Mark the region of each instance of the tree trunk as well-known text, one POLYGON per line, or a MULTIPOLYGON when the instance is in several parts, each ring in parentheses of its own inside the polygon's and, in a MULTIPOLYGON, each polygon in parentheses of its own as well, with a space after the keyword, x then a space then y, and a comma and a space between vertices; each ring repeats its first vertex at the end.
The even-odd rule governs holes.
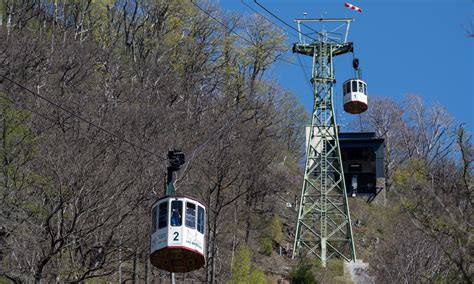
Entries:
POLYGON ((137 256, 136 251, 133 258, 133 264, 132 279, 132 283, 134 284, 136 283, 137 273, 137 256))
POLYGON ((148 253, 145 253, 144 271, 144 278, 145 284, 148 284, 149 282, 149 262, 148 253))

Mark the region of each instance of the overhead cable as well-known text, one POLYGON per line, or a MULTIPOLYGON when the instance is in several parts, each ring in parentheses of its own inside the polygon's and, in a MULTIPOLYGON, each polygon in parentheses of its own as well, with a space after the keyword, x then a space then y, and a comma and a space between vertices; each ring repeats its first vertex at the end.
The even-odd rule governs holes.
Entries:
MULTIPOLYGON (((241 0, 242 5, 243 4, 251 10, 257 14, 261 16, 265 19, 270 23, 281 29, 285 31, 289 34, 290 34, 290 32, 284 28, 283 28, 279 25, 275 23, 275 22, 271 20, 266 16, 261 13, 255 9, 247 3, 246 4, 245 0, 241 0)), ((294 30, 291 34, 297 38, 299 37, 299 35, 298 33, 294 33, 294 30)))
MULTIPOLYGON (((303 35, 316 42, 317 40, 313 37, 310 36, 310 34, 304 33, 292 26, 272 12, 264 6, 257 1, 255 0, 253 0, 256 4, 279 21, 290 28, 302 35, 303 35)), ((301 24, 312 30, 319 35, 321 34, 320 32, 316 31, 312 28, 303 23, 301 24)), ((326 36, 326 38, 333 42, 338 43, 338 42, 326 36)), ((333 32, 329 32, 327 33, 331 33, 333 32)))
MULTIPOLYGON (((215 17, 213 15, 197 4, 192 0, 190 0, 191 3, 208 17, 216 22, 222 26, 228 31, 234 34, 246 42, 256 47, 259 47, 249 39, 243 36, 232 29, 224 23, 215 17)), ((274 59, 280 61, 296 66, 300 66, 299 65, 293 62, 283 58, 278 57, 274 59)))
POLYGON ((57 103, 35 92, 23 85, 4 75, 0 74, 0 78, 1 77, 19 87, 23 89, 33 95, 45 101, 51 105, 62 110, 63 111, 71 115, 93 127, 94 127, 103 132, 115 138, 132 146, 156 157, 163 160, 169 160, 166 158, 161 156, 138 145, 126 139, 121 137, 114 133, 94 123, 71 111, 57 103))

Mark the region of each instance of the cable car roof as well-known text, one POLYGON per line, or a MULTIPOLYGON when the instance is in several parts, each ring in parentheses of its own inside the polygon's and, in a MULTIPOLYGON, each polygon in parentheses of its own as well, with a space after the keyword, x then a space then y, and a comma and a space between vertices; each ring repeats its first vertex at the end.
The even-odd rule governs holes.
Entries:
POLYGON ((190 199, 194 201, 200 203, 198 204, 204 205, 204 203, 200 201, 200 200, 195 197, 188 195, 180 193, 173 193, 173 194, 168 196, 164 196, 155 201, 152 205, 152 207, 157 203, 165 199, 180 198, 185 198, 190 199))
POLYGON ((343 84, 350 81, 360 81, 364 83, 367 83, 365 81, 359 78, 349 78, 351 79, 347 79, 346 82, 345 80, 343 84))

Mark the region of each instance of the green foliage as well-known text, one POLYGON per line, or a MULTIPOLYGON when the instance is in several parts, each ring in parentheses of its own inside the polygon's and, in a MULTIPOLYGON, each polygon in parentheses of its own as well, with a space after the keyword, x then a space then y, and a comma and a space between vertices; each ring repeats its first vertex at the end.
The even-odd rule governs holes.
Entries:
POLYGON ((32 147, 36 141, 36 136, 29 126, 29 123, 31 116, 28 112, 15 108, 9 100, 7 99, 5 94, 0 93, 0 106, 2 117, 1 126, 1 140, 2 146, 0 150, 0 158, 4 161, 4 166, 8 166, 11 161, 16 160, 21 164, 32 157, 32 147))
POLYGON ((99 278, 93 278, 91 279, 87 279, 83 282, 86 284, 103 284, 108 283, 111 281, 107 281, 99 278))
POLYGON ((274 216, 267 222, 266 231, 267 235, 271 236, 273 240, 277 242, 277 243, 281 243, 282 242, 284 237, 283 232, 283 225, 280 217, 278 216, 274 216))
POLYGON ((264 220, 263 223, 263 229, 261 237, 260 235, 259 243, 261 251, 264 255, 271 256, 273 252, 273 242, 280 243, 283 241, 284 237, 282 228, 283 228, 282 222, 279 216, 274 216, 264 220))
POLYGON ((245 280, 247 280, 250 274, 251 268, 251 254, 250 249, 246 246, 241 246, 237 251, 234 261, 232 269, 232 277, 229 281, 228 284, 239 283, 245 283, 245 280))
POLYGON ((0 111, 1 115, 0 126, 0 159, 2 162, 2 169, 0 175, 0 179, 4 188, 9 189, 13 188, 20 189, 32 181, 34 174, 24 165, 33 159, 35 152, 35 147, 37 143, 37 137, 35 133, 31 128, 30 124, 31 116, 29 112, 16 108, 10 101, 5 94, 0 93, 0 111))
POLYGON ((251 65, 253 70, 251 71, 257 71, 265 68, 272 63, 275 57, 280 53, 284 52, 288 48, 284 43, 286 37, 283 33, 262 17, 257 15, 255 15, 246 19, 247 32, 253 40, 253 44, 241 49, 241 60, 246 65, 251 65))
POLYGON ((261 251, 264 255, 271 256, 273 253, 273 242, 271 238, 266 236, 262 236, 259 240, 259 243, 261 251))
POLYGON ((411 159, 407 164, 402 167, 398 168, 395 172, 393 178, 395 187, 399 190, 419 189, 428 181, 426 180, 427 174, 427 170, 425 162, 421 160, 417 159, 411 159))
POLYGON ((268 283, 267 279, 261 269, 257 267, 252 267, 251 258, 251 252, 248 246, 241 246, 237 251, 234 261, 232 269, 232 277, 228 280, 227 284, 239 284, 268 283))
POLYGON ((0 284, 10 284, 14 283, 14 282, 4 277, 0 277, 0 284))
POLYGON ((316 283, 315 276, 313 272, 313 263, 307 260, 301 260, 298 264, 293 270, 290 275, 290 279, 292 284, 311 284, 316 283))
POLYGON ((104 44, 106 39, 104 36, 104 32, 107 28, 107 22, 109 21, 108 8, 114 5, 114 0, 93 0, 90 4, 94 7, 91 10, 90 20, 91 22, 95 21, 96 26, 93 30, 93 35, 95 39, 99 41, 104 40, 104 44))
POLYGON ((303 259, 298 264, 293 270, 290 275, 290 279, 292 284, 301 284, 324 283, 348 284, 353 282, 349 277, 344 275, 343 265, 343 261, 339 259, 331 259, 327 262, 326 267, 321 267, 320 262, 315 260, 303 259))
POLYGON ((341 284, 352 283, 351 278, 350 280, 349 276, 344 275, 344 261, 340 259, 333 258, 328 260, 325 268, 320 267, 316 267, 314 271, 317 281, 323 283, 330 283, 341 284))
MULTIPOLYGON (((5 195, 4 205, 11 205, 40 218, 46 217, 49 213, 47 208, 41 201, 25 199, 24 197, 32 194, 39 187, 47 189, 51 188, 49 180, 39 175, 26 165, 35 158, 36 146, 38 142, 38 137, 31 127, 31 114, 25 110, 16 108, 7 98, 7 95, 0 93, 0 111, 2 115, 2 119, 0 122, 0 159, 2 162, 2 170, 0 173, 0 178, 3 182, 3 190, 8 190, 10 194, 5 195)), ((51 191, 46 193, 53 194, 51 191)))
POLYGON ((0 26, 4 26, 6 23, 7 18, 6 15, 6 4, 4 0, 3 0, 1 1, 0 2, 0 26))
POLYGON ((342 275, 343 273, 343 261, 339 259, 331 259, 327 262, 327 266, 326 268, 331 274, 338 275, 342 275))
POLYGON ((251 273, 249 281, 249 283, 262 284, 268 283, 268 281, 263 271, 259 268, 255 268, 251 273))

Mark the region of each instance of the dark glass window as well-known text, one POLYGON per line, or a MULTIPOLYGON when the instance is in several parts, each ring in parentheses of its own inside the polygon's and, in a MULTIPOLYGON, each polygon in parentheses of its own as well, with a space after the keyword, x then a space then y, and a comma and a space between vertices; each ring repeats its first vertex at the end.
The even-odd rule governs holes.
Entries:
POLYGON ((344 94, 346 94, 350 92, 350 82, 346 82, 344 85, 344 94))
POLYGON ((357 81, 353 80, 355 81, 352 81, 352 92, 357 92, 357 81))
POLYGON ((196 222, 196 205, 192 203, 187 202, 186 205, 186 226, 191 228, 195 228, 196 222))
POLYGON ((361 93, 365 92, 363 90, 363 83, 359 81, 358 83, 359 87, 358 88, 359 92, 363 92, 361 93))
POLYGON ((368 95, 367 94, 367 86, 368 85, 364 84, 364 94, 368 95))
POLYGON ((158 225, 158 229, 161 229, 167 227, 167 219, 168 211, 168 202, 164 202, 159 205, 159 212, 158 225))
POLYGON ((157 220, 157 208, 159 207, 155 206, 152 211, 152 232, 153 234, 156 230, 157 220))
POLYGON ((204 234, 204 209, 200 206, 198 206, 198 212, 197 225, 197 229, 200 233, 204 234))
POLYGON ((172 201, 171 206, 171 226, 181 226, 182 224, 182 214, 183 202, 181 201, 172 201))

